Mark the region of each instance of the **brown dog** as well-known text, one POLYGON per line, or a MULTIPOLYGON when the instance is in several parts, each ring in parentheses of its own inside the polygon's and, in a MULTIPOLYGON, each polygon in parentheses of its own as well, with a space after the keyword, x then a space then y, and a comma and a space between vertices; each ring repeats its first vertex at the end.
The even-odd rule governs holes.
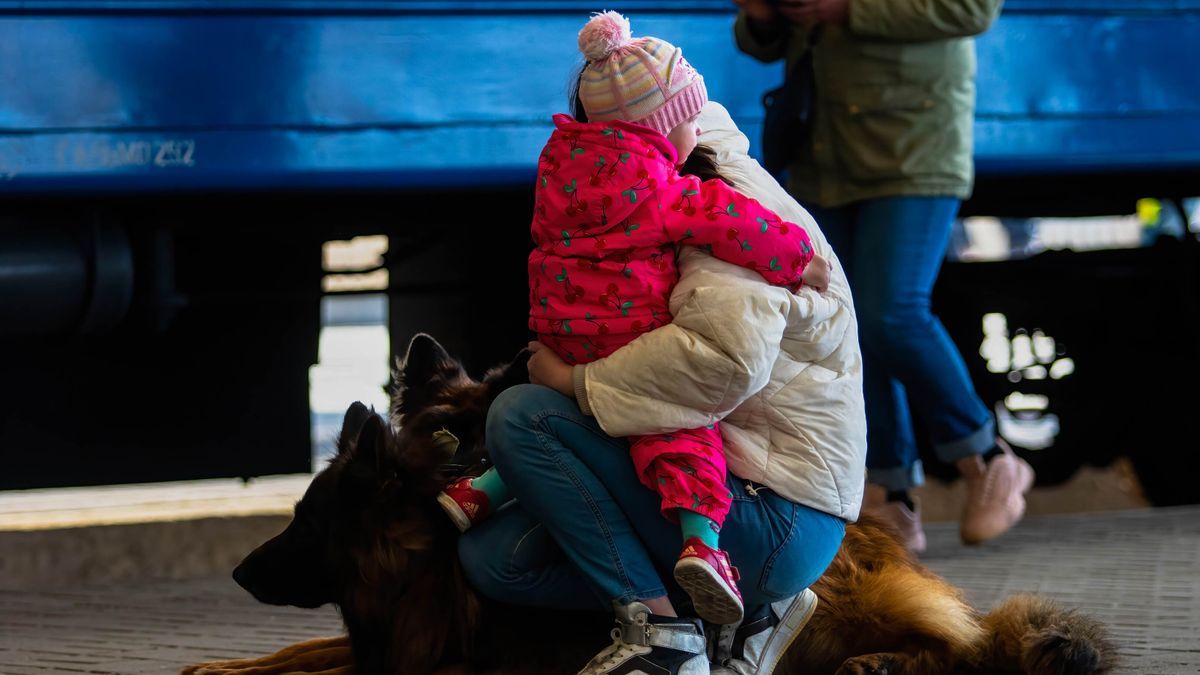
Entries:
MULTIPOLYGON (((248 555, 233 576, 261 602, 309 607, 334 602, 341 610, 350 637, 300 643, 264 659, 204 664, 183 670, 186 675, 313 672, 348 674, 352 660, 357 674, 414 675, 433 672, 572 673, 602 646, 611 617, 504 606, 477 595, 464 580, 456 557, 457 532, 435 505, 434 496, 454 474, 477 471, 484 460, 483 431, 487 408, 501 390, 525 379, 526 356, 476 382, 431 337, 415 337, 395 381, 390 424, 357 403, 346 414, 337 457, 313 481, 286 530, 248 555), (433 436, 445 428, 460 440, 457 451, 433 436)), ((821 599, 815 614, 789 651, 778 672, 911 675, 969 672, 998 672, 1043 675, 1106 673, 1116 664, 1114 650, 1101 623, 1038 596, 1013 596, 984 616, 965 603, 962 593, 914 560, 883 523, 866 517, 847 528, 844 543, 828 570, 812 588, 821 599)))

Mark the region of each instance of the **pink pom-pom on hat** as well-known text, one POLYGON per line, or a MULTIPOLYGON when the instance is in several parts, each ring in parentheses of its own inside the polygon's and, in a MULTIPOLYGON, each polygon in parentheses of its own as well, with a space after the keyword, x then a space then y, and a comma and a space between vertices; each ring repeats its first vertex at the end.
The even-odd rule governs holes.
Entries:
POLYGON ((683 57, 680 49, 663 40, 652 37, 633 38, 629 20, 617 12, 608 11, 593 15, 577 36, 579 48, 589 62, 580 79, 578 94, 590 121, 619 120, 642 124, 666 135, 676 126, 697 114, 707 101, 707 94, 703 79, 683 57))
POLYGON ((589 61, 599 61, 607 58, 620 49, 627 46, 633 42, 629 20, 614 10, 595 14, 579 32, 578 37, 579 49, 589 61))

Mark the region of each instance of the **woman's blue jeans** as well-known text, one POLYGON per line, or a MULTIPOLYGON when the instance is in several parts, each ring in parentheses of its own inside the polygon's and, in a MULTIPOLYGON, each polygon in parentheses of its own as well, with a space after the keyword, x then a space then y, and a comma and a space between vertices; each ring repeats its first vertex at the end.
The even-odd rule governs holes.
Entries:
MULTIPOLYGON (((503 392, 489 410, 486 435, 491 457, 516 499, 464 534, 458 550, 467 578, 482 594, 508 603, 564 609, 611 609, 612 603, 669 596, 680 610, 688 601, 675 584, 671 573, 682 546, 680 527, 661 517, 659 496, 639 483, 626 440, 608 437, 593 418, 584 415, 574 401, 542 385, 521 385, 503 392)), ((763 615, 769 603, 792 596, 813 583, 827 568, 843 539, 845 524, 840 518, 791 502, 760 486, 757 495, 749 493, 740 479, 729 477, 734 502, 721 533, 721 545, 743 576, 740 585, 749 618, 763 615)))
POLYGON ((854 296, 863 353, 864 393, 868 427, 868 481, 893 490, 903 490, 924 482, 910 415, 910 404, 928 429, 938 458, 947 463, 989 450, 995 443, 994 419, 975 391, 963 359, 941 322, 931 313, 931 292, 942 263, 960 201, 946 197, 889 197, 862 201, 834 209, 809 208, 846 270, 854 296))

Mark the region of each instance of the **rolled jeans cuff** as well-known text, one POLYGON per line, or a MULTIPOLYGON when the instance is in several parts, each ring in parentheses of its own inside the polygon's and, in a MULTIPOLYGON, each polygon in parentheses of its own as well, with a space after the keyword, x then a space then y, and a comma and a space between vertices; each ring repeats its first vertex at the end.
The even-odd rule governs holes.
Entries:
POLYGON ((934 443, 934 450, 938 458, 943 462, 950 464, 969 456, 976 455, 982 455, 996 445, 995 422, 989 418, 980 428, 965 437, 946 443, 934 443))
POLYGON ((867 479, 869 483, 882 486, 889 492, 900 491, 905 491, 923 484, 924 480, 923 466, 919 459, 910 466, 906 467, 878 468, 868 468, 867 479))

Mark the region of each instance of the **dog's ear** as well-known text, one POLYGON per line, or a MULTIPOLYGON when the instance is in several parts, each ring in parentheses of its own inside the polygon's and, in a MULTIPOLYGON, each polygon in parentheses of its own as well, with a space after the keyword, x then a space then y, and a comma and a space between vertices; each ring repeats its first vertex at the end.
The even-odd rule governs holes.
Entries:
POLYGON ((503 391, 516 385, 529 383, 528 363, 533 353, 527 349, 522 349, 510 364, 490 370, 485 376, 484 381, 488 388, 489 399, 493 399, 503 391))
POLYGON ((394 371, 391 390, 393 423, 398 423, 402 416, 426 406, 441 390, 446 384, 466 377, 465 371, 459 363, 451 357, 435 339, 425 334, 418 334, 411 341, 405 356, 398 361, 394 371))
POLYGON ((363 422, 356 438, 349 448, 342 450, 350 453, 345 467, 341 475, 342 485, 349 490, 360 491, 382 480, 383 474, 383 463, 388 432, 385 421, 379 415, 371 413, 363 422))
POLYGON ((339 455, 347 452, 352 448, 359 434, 367 420, 375 414, 373 409, 368 409, 362 402, 356 401, 350 405, 346 411, 336 445, 339 455))
POLYGON ((417 382, 429 379, 444 369, 457 365, 442 346, 431 336, 421 333, 412 338, 403 361, 402 372, 405 379, 410 382, 417 382))

